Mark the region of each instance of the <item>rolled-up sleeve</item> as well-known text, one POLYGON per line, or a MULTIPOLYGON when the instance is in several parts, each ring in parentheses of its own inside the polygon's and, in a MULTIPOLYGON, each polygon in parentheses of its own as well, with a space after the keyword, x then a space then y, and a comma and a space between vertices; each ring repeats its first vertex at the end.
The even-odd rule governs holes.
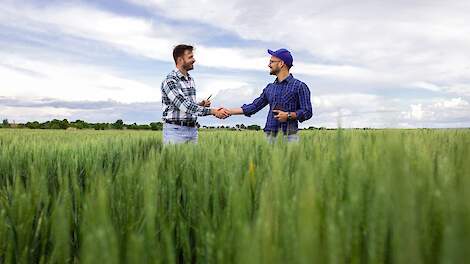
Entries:
POLYGON ((250 104, 245 104, 241 107, 244 115, 249 117, 250 116, 256 113, 266 106, 268 103, 266 92, 267 87, 266 87, 258 98, 257 98, 250 104))
POLYGON ((310 97, 310 93, 309 89, 307 85, 303 83, 299 88, 298 92, 300 109, 296 110, 297 119, 300 123, 307 120, 311 118, 313 114, 312 106, 310 97))

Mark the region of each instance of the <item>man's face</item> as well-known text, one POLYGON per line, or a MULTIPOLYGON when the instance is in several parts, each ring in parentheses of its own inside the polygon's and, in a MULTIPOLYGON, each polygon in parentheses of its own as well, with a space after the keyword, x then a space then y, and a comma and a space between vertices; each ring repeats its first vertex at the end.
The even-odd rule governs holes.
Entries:
POLYGON ((270 75, 277 75, 280 71, 283 65, 283 61, 278 58, 274 56, 271 56, 268 66, 270 69, 270 75))
POLYGON ((186 50, 183 56, 182 57, 182 67, 187 71, 193 70, 195 61, 194 56, 192 51, 186 50))

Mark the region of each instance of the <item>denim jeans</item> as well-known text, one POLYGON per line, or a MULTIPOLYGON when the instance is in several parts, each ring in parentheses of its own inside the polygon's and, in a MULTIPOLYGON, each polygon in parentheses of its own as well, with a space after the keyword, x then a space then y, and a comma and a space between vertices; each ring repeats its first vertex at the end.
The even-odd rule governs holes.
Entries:
POLYGON ((165 144, 169 144, 192 143, 197 143, 198 139, 198 132, 197 127, 191 127, 183 126, 172 124, 164 123, 163 126, 163 143, 165 144))
MULTIPOLYGON (((297 134, 291 134, 287 135, 280 133, 280 135, 279 136, 283 138, 281 140, 289 142, 299 142, 299 135, 297 134)), ((270 133, 266 133, 266 137, 269 143, 273 144, 274 143, 277 141, 277 135, 270 133)))

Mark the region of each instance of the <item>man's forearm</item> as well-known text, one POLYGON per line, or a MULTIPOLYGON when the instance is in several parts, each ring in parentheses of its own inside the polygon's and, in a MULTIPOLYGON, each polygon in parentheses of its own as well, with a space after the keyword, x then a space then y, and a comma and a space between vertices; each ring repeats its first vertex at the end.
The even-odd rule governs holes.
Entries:
POLYGON ((219 109, 211 108, 210 109, 210 114, 212 115, 216 115, 218 110, 219 109))
POLYGON ((244 114, 243 109, 241 108, 230 108, 232 109, 228 109, 231 115, 239 115, 244 114))

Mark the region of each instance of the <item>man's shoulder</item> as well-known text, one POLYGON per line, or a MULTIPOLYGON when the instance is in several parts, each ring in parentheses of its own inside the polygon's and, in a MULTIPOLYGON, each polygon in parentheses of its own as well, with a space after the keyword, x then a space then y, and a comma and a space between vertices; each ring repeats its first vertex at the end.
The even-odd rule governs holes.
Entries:
POLYGON ((272 91, 275 86, 274 83, 268 83, 263 90, 263 92, 267 93, 265 92, 270 93, 272 91))
POLYGON ((178 79, 178 76, 176 71, 174 70, 173 70, 167 74, 166 79, 178 79))
POLYGON ((298 87, 306 87, 308 88, 307 84, 304 82, 294 77, 293 76, 291 81, 293 85, 293 86, 298 87))
POLYGON ((172 71, 166 75, 165 80, 164 78, 164 82, 177 82, 179 81, 177 73, 174 70, 172 71))

